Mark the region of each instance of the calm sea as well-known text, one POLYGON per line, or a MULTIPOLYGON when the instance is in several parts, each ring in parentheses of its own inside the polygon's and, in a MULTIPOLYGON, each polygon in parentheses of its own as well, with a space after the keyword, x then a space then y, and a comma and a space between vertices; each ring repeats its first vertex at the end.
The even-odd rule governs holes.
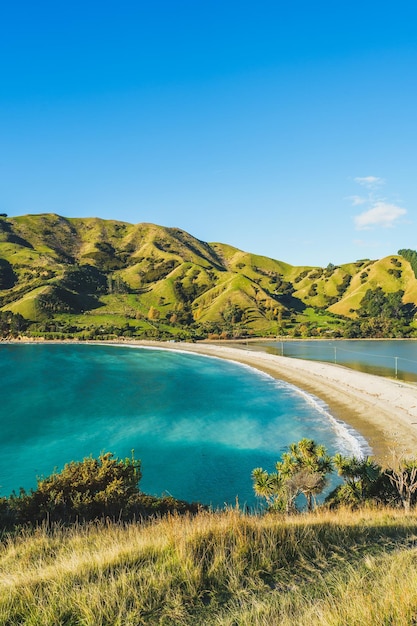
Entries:
POLYGON ((300 340, 263 342, 257 345, 268 352, 291 357, 312 360, 325 361, 342 365, 361 371, 417 383, 417 340, 403 339, 405 340, 300 340))
POLYGON ((352 432, 334 420, 322 402, 291 386, 244 366, 218 359, 178 352, 127 347, 83 345, 0 344, 0 495, 7 495, 22 486, 27 489, 36 486, 36 477, 46 476, 70 461, 109 451, 120 457, 130 456, 132 451, 142 462, 143 476, 141 487, 144 492, 159 495, 168 493, 178 498, 219 506, 235 504, 236 496, 241 504, 255 505, 251 481, 251 469, 260 466, 270 471, 287 445, 306 436, 325 444, 331 452, 357 453, 367 445, 352 432))

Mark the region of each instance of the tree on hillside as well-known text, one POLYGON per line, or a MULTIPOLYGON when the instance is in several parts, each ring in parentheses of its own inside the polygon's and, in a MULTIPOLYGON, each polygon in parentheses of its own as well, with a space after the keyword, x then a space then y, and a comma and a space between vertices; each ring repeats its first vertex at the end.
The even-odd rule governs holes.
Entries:
POLYGON ((151 305, 149 309, 148 314, 147 316, 149 320, 153 320, 154 321, 159 319, 160 315, 160 311, 153 306, 151 305))
POLYGON ((277 473, 269 473, 261 468, 255 468, 252 473, 253 483, 255 493, 258 497, 264 497, 270 509, 280 509, 285 497, 285 482, 282 476, 277 473))
POLYGON ((408 249, 400 249, 399 251, 398 249, 398 254, 408 261, 409 261, 410 264, 417 279, 417 252, 416 250, 408 249))
POLYGON ((307 508, 309 511, 313 509, 314 496, 322 492, 327 483, 327 476, 332 470, 332 462, 331 458, 327 453, 325 446, 317 443, 311 439, 304 438, 297 443, 291 444, 288 452, 282 454, 282 461, 277 464, 277 469, 283 476, 296 482, 299 492, 305 496, 307 501, 307 508))
POLYGON ((80 462, 73 461, 65 465, 61 473, 55 473, 46 478, 38 479, 37 490, 26 493, 22 489, 20 495, 12 499, 11 505, 21 522, 33 522, 40 521, 47 516, 51 520, 69 521, 80 520, 90 520, 104 516, 117 517, 121 515, 123 510, 129 507, 131 500, 139 493, 139 482, 141 478, 141 462, 133 457, 120 460, 114 457, 112 453, 101 454, 98 459, 89 457, 80 462))
POLYGON ((360 308, 356 311, 358 318, 347 323, 345 331, 345 337, 401 337, 410 332, 410 323, 413 319, 416 309, 415 305, 403 302, 404 291, 400 290, 386 294, 380 286, 375 289, 368 289, 362 299, 360 304, 360 308))
POLYGON ((396 490, 398 494, 405 511, 408 513, 415 501, 417 489, 417 459, 399 459, 394 463, 394 467, 386 469, 386 473, 392 485, 396 490))
POLYGON ((381 317, 391 319, 404 320, 409 314, 407 308, 403 303, 402 299, 404 295, 404 291, 400 290, 392 293, 385 293, 380 286, 375 289, 368 289, 361 301, 361 306, 357 313, 361 317, 381 317))
POLYGON ((29 327, 29 323, 23 316, 19 314, 15 314, 9 311, 0 311, 0 337, 6 338, 9 337, 17 337, 29 327))
POLYGON ((14 271, 12 266, 6 259, 0 258, 0 290, 13 288, 17 281, 17 277, 14 271))
POLYGON ((11 529, 21 525, 39 524, 45 522, 72 524, 104 519, 117 520, 138 520, 170 513, 194 513, 204 508, 199 504, 178 500, 171 496, 159 497, 143 494, 138 487, 142 476, 141 462, 133 457, 124 459, 116 459, 112 453, 103 453, 98 458, 88 457, 79 462, 74 461, 65 465, 61 472, 57 472, 48 477, 38 479, 36 489, 28 492, 21 488, 18 495, 14 493, 8 497, 0 497, 0 529, 11 529))
POLYGON ((349 505, 356 505, 369 499, 377 497, 379 480, 382 475, 382 467, 369 457, 361 458, 353 456, 345 456, 339 453, 333 457, 333 462, 339 476, 343 478, 344 484, 336 488, 329 498, 337 499, 338 503, 349 505))
POLYGON ((305 496, 308 511, 313 510, 315 496, 321 493, 326 485, 328 475, 333 469, 331 457, 327 453, 326 448, 310 439, 305 438, 300 441, 290 445, 288 452, 283 453, 281 460, 276 463, 276 473, 269 474, 261 468, 257 468, 252 472, 255 494, 264 497, 271 508, 284 509, 288 514, 296 511, 296 498, 301 494, 305 496))

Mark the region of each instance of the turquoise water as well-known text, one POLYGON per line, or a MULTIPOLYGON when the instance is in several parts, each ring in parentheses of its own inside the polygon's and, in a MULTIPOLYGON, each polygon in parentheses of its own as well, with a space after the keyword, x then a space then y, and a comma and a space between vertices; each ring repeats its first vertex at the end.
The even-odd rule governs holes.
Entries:
POLYGON ((178 352, 109 346, 73 345, 4 345, 0 347, 0 422, 2 435, 0 442, 0 494, 8 495, 13 489, 36 487, 36 476, 47 476, 55 469, 60 470, 66 462, 110 450, 120 457, 130 456, 132 448, 142 462, 143 476, 141 487, 143 491, 157 495, 168 493, 178 498, 219 506, 234 504, 237 496, 241 504, 255 505, 251 481, 251 469, 261 466, 270 471, 287 445, 306 436, 325 444, 331 452, 358 453, 359 442, 330 416, 325 405, 291 386, 244 366, 222 360, 178 352))

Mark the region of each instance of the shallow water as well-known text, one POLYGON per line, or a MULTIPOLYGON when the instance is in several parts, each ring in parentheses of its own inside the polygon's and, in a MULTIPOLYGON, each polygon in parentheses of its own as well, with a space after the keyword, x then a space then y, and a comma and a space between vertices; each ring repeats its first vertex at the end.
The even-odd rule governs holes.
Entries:
POLYGON ((382 340, 288 340, 279 341, 264 342, 257 344, 258 349, 261 348, 271 353, 290 357, 331 362, 346 366, 356 370, 411 382, 417 382, 417 340, 410 339, 382 340))
POLYGON ((326 445, 330 452, 358 453, 362 442, 331 417, 323 403, 289 385, 247 367, 219 359, 163 350, 108 346, 74 345, 5 345, 0 345, 0 423, 2 436, 0 442, 0 494, 6 495, 22 486, 27 489, 36 486, 36 476, 47 476, 55 469, 60 470, 66 462, 110 450, 120 457, 130 456, 132 451, 142 461, 143 477, 140 487, 143 491, 157 495, 169 493, 178 498, 219 506, 234 504, 237 496, 241 504, 255 505, 251 481, 251 470, 259 465, 271 472, 283 450, 292 442, 308 437, 326 445))

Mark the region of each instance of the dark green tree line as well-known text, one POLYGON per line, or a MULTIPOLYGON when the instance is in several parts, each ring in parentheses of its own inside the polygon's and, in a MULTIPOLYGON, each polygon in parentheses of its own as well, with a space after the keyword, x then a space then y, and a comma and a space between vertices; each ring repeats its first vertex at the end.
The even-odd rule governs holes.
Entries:
POLYGON ((380 286, 375 289, 368 289, 361 301, 360 307, 357 311, 357 319, 347 322, 345 332, 345 337, 372 337, 376 338, 389 337, 400 337, 405 336, 411 331, 410 324, 415 316, 416 308, 414 305, 403 302, 404 291, 400 290, 392 293, 385 293, 380 286))
POLYGON ((29 323, 23 316, 19 314, 15 314, 10 311, 0 311, 0 338, 16 338, 29 327, 29 323))
POLYGON ((398 251, 398 255, 402 256, 405 259, 409 262, 413 270, 416 277, 417 279, 417 251, 410 249, 402 249, 398 251))

